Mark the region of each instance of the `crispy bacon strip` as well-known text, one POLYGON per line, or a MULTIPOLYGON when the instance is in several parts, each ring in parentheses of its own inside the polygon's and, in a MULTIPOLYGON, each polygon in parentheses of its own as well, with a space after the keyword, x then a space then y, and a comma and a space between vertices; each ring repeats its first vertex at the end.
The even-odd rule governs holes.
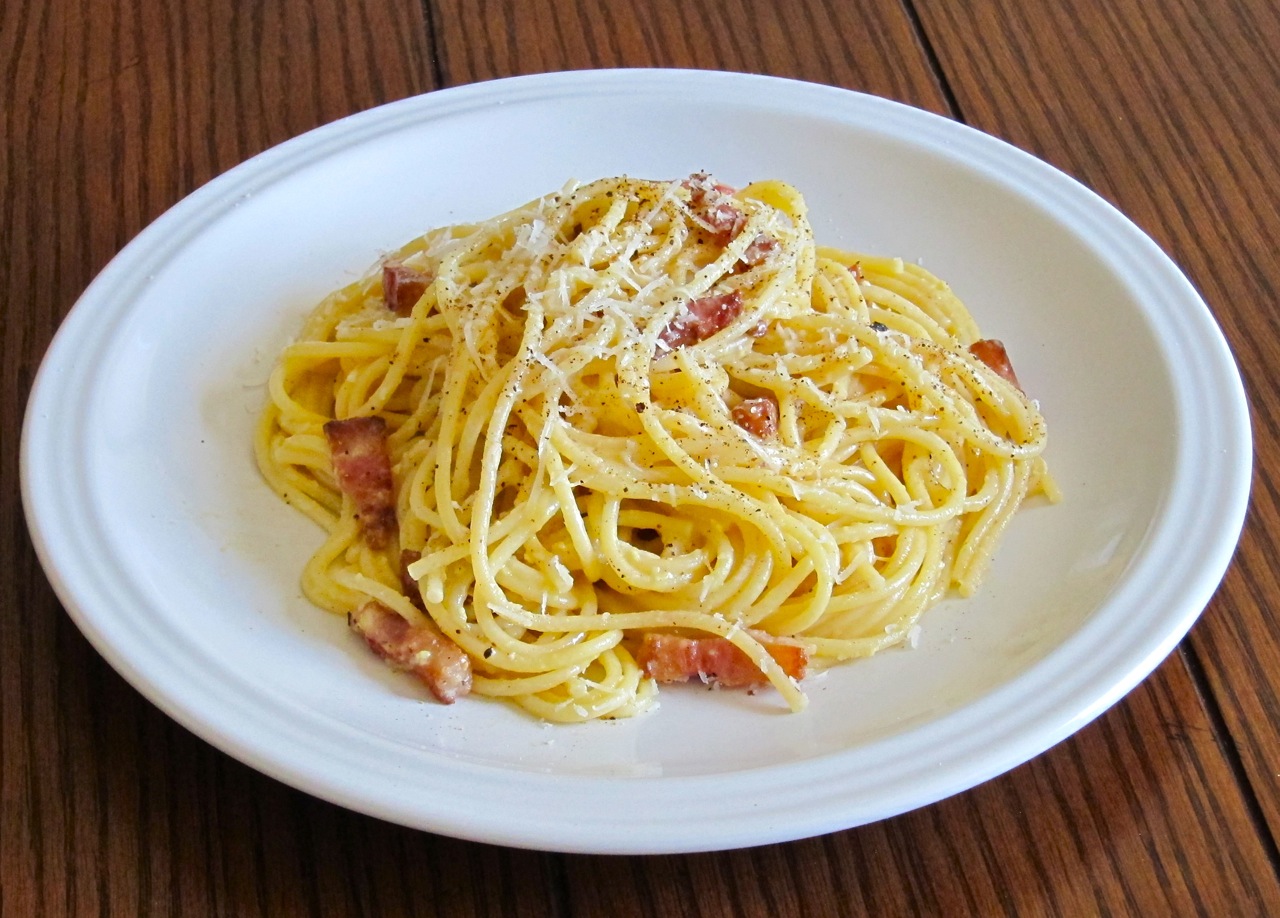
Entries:
POLYGON ((430 277, 410 267, 400 264, 385 264, 383 270, 383 283, 384 301, 388 309, 400 316, 408 316, 431 282, 430 277))
POLYGON ((400 578, 402 591, 416 607, 425 611, 425 606, 418 583, 409 574, 409 566, 421 558, 421 553, 417 551, 408 549, 402 549, 400 561, 400 578))
POLYGON ((717 196, 729 196, 735 193, 736 189, 731 186, 717 182, 707 173, 703 172, 692 173, 682 184, 691 191, 691 202, 698 207, 710 197, 717 196))
POLYGON ((671 350, 707 339, 730 324, 741 314, 743 301, 742 293, 736 290, 729 293, 704 297, 690 301, 684 312, 676 316, 660 335, 659 340, 671 350))
POLYGON ((746 222, 746 216, 731 197, 735 190, 730 186, 717 183, 706 173, 695 173, 682 183, 690 192, 690 207, 695 217, 711 232, 718 243, 724 245, 733 239, 742 229, 746 222))
POLYGON ((1023 391, 1004 346, 1001 341, 994 339, 981 339, 973 343, 969 348, 971 354, 1021 391, 1023 391))
MULTIPOLYGON (((745 226, 747 218, 738 203, 732 196, 736 191, 733 187, 715 182, 707 173, 695 173, 682 183, 690 192, 690 207, 695 219, 707 229, 718 244, 725 245, 738 236, 745 226)), ((741 262, 750 268, 762 263, 781 247, 778 240, 766 234, 758 234, 741 256, 741 262)))
POLYGON ((764 396, 745 400, 732 408, 731 415, 738 425, 760 439, 770 439, 776 435, 779 421, 779 405, 773 396, 764 396))
POLYGON ((385 547, 397 530, 394 489, 385 420, 378 417, 358 417, 342 420, 333 420, 323 426, 331 452, 334 469, 339 488, 354 501, 366 542, 375 550, 385 547))
MULTIPOLYGON (((729 688, 750 687, 767 683, 767 678, 744 653, 725 638, 688 638, 668 634, 646 633, 637 658, 638 662, 645 674, 661 683, 683 682, 696 677, 729 688)), ((808 662, 808 650, 801 643, 753 631, 752 636, 759 640, 788 676, 798 680, 805 678, 808 662)))
POLYGON ((780 242, 772 236, 765 234, 759 234, 745 250, 741 260, 745 265, 753 267, 762 263, 780 248, 780 242))
POLYGON ((447 640, 433 624, 413 625, 387 606, 375 600, 370 600, 348 615, 349 626, 362 636, 372 651, 395 669, 411 673, 422 681, 440 702, 450 704, 468 693, 473 685, 470 659, 457 645, 447 640))

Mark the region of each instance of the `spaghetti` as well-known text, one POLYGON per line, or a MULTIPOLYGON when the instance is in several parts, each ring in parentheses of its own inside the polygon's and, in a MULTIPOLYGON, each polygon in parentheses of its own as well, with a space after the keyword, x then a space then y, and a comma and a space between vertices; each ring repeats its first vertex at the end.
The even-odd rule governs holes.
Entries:
POLYGON ((414 672, 442 651, 405 637, 438 635, 463 660, 472 692, 509 699, 539 717, 558 722, 633 715, 653 704, 662 673, 772 684, 795 711, 806 701, 797 679, 808 659, 819 665, 865 656, 910 639, 919 616, 952 588, 965 596, 977 588, 1003 530, 1029 493, 1055 494, 1043 461, 1045 420, 1019 387, 998 343, 982 340, 972 317, 944 283, 914 264, 816 246, 800 193, 780 181, 757 182, 736 192, 700 174, 680 183, 613 178, 568 187, 483 223, 435 229, 388 256, 375 271, 321 302, 279 360, 256 438, 257 461, 270 486, 329 533, 303 573, 304 593, 322 608, 349 615, 375 652, 414 672))

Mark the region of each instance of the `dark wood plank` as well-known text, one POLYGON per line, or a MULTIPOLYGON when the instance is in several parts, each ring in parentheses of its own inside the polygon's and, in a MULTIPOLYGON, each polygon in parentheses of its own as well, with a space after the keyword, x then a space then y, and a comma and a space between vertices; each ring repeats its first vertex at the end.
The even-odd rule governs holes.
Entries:
POLYGON ((97 656, 61 611, 28 543, 18 498, 17 438, 31 377, 58 323, 93 275, 146 223, 205 181, 267 147, 334 118, 433 87, 423 10, 416 0, 150 3, 61 1, 0 3, 0 288, 5 320, 0 325, 0 554, 6 566, 0 584, 0 915, 172 915, 415 914, 426 905, 443 913, 487 915, 555 914, 555 861, 547 856, 464 843, 395 827, 330 806, 263 777, 202 743, 145 702, 97 656))
POLYGON ((1270 829, 1273 857, 1280 832, 1280 789, 1276 765, 1280 747, 1280 626, 1273 611, 1280 588, 1280 386, 1274 369, 1280 360, 1280 287, 1276 279, 1275 239, 1280 238, 1280 201, 1273 189, 1280 163, 1280 9, 1265 1, 1207 4, 1181 0, 1152 4, 1132 0, 1107 4, 1043 3, 1031 7, 1011 1, 973 4, 925 3, 921 14, 967 120, 1047 158, 1116 203, 1167 250, 1200 289, 1224 329, 1240 365, 1253 408, 1256 468, 1252 505, 1236 561, 1190 641, 1209 679, 1211 707, 1219 707, 1270 829))
POLYGON ((763 0, 726 0, 722 2, 667 0, 639 3, 595 3, 588 0, 472 3, 465 0, 435 0, 431 19, 437 30, 442 81, 448 85, 544 71, 623 67, 662 67, 711 69, 765 73, 862 90, 941 113, 947 102, 934 74, 925 64, 912 24, 899 4, 885 0, 816 0, 783 5, 763 0))

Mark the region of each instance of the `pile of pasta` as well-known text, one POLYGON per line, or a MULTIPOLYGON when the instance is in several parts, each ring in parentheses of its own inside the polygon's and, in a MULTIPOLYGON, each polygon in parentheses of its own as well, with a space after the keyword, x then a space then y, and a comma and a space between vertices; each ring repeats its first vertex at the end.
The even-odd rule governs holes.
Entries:
POLYGON ((302 572, 303 591, 318 606, 348 616, 378 654, 418 674, 445 665, 466 670, 464 691, 508 699, 545 720, 561 722, 633 715, 655 704, 658 679, 702 677, 703 681, 772 684, 794 711, 804 707, 803 668, 863 657, 913 638, 919 616, 950 591, 974 592, 1013 513, 1032 493, 1057 497, 1043 460, 1047 429, 1037 405, 1022 392, 998 342, 987 341, 950 288, 915 263, 816 246, 802 196, 785 182, 763 181, 735 190, 697 174, 680 182, 613 178, 569 186, 488 221, 434 229, 385 257, 368 276, 334 293, 316 308, 274 369, 255 445, 259 467, 280 496, 324 526, 328 536, 302 572), (368 425, 388 465, 376 474, 343 465, 354 451, 336 435, 353 422, 368 425), (366 497, 372 480, 388 506, 371 507, 366 497))

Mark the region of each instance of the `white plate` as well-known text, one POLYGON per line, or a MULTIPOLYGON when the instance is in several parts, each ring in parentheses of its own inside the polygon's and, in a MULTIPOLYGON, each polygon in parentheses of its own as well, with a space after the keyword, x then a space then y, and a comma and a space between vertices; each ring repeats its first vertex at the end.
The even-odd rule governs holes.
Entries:
POLYGON ((1244 516, 1251 466, 1250 430, 1241 382, 1219 329, 1188 281, 1146 236, 1100 198, 1032 156, 949 120, 883 100, 823 86, 746 75, 671 71, 607 71, 539 75, 436 92, 340 120, 255 157, 182 201, 129 244, 87 290, 58 333, 35 383, 24 430, 22 485, 35 545, 63 604, 104 657, 152 701, 203 738, 268 774, 341 805, 430 831, 502 844, 587 852, 671 852, 744 846, 814 835, 890 816, 958 792, 1021 763, 1077 730, 1121 697, 1171 651, 1207 603, 1229 562, 1244 516), (413 682, 387 672, 338 621, 307 605, 296 582, 320 532, 267 491, 251 461, 250 436, 273 358, 317 300, 426 227, 493 215, 566 182, 615 174, 675 178, 705 168, 731 184, 778 176, 806 192, 820 241, 919 260, 953 284, 988 335, 1005 339, 1026 388, 1040 399, 1050 424, 1050 459, 1067 500, 1020 514, 980 595, 947 602, 926 616, 918 649, 893 651, 810 680, 810 710, 789 716, 775 696, 664 688, 660 710, 629 722, 547 727, 501 704, 472 698, 449 708, 425 701, 413 682))

